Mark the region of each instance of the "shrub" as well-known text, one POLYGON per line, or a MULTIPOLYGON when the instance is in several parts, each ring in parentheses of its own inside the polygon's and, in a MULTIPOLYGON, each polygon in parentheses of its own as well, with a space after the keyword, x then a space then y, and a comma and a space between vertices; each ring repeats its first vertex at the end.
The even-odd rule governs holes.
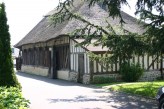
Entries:
POLYGON ((0 87, 0 104, 1 102, 0 107, 0 109, 29 109, 29 101, 22 97, 22 95, 20 89, 15 87, 5 88, 7 87, 0 87))
POLYGON ((7 23, 7 19, 5 9, 5 4, 3 3, 1 4, 0 2, 0 86, 4 86, 11 87, 9 86, 17 87, 21 88, 14 71, 13 66, 12 55, 11 53, 10 40, 9 27, 7 23))
POLYGON ((138 64, 130 63, 132 64, 125 63, 121 65, 120 70, 120 74, 122 75, 122 79, 127 82, 136 82, 142 75, 144 70, 141 68, 140 64, 136 63, 138 64))
POLYGON ((1 103, 0 104, 0 109, 6 109, 1 103))
POLYGON ((116 80, 114 78, 102 76, 96 76, 95 78, 94 76, 92 83, 95 84, 101 84, 114 82, 116 80))

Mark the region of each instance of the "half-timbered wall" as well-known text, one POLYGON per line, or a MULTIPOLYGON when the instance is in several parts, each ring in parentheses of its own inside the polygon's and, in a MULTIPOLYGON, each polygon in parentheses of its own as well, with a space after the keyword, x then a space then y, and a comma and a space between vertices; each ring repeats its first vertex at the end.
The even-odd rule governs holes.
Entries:
POLYGON ((56 66, 57 70, 68 69, 69 69, 70 62, 68 61, 70 60, 69 57, 69 45, 61 45, 63 46, 59 46, 55 47, 56 53, 56 57, 57 63, 56 61, 57 67, 56 66))
MULTIPOLYGON (((143 69, 148 70, 159 70, 160 68, 160 62, 157 60, 159 60, 159 56, 158 59, 154 62, 153 62, 156 57, 155 56, 151 56, 145 55, 143 56, 136 56, 133 58, 129 60, 129 62, 138 63, 140 64, 143 69)), ((104 66, 101 62, 100 64, 101 60, 98 61, 92 61, 91 64, 93 66, 93 70, 90 72, 93 72, 95 74, 102 74, 106 73, 105 74, 118 72, 120 67, 120 64, 118 63, 111 64, 104 66)), ((108 55, 103 54, 97 54, 102 57, 106 57, 108 55)), ((107 54, 109 55, 111 54, 107 54)))
MULTIPOLYGON (((70 56, 71 62, 71 70, 74 71, 78 72, 79 67, 78 64, 79 63, 78 60, 79 60, 78 57, 79 54, 84 54, 84 66, 85 66, 84 68, 85 72, 83 73, 93 73, 93 75, 100 74, 107 74, 114 73, 118 72, 120 67, 120 63, 115 63, 104 66, 103 62, 102 64, 101 61, 102 60, 90 61, 89 60, 89 56, 88 58, 87 51, 85 50, 86 49, 79 46, 76 46, 77 43, 72 40, 71 42, 70 40, 70 50, 71 56, 70 54, 71 58, 70 56)), ((129 62, 138 63, 139 63, 143 69, 148 70, 159 70, 160 68, 160 62, 157 60, 159 60, 159 56, 157 59, 153 64, 153 62, 156 57, 154 56, 142 55, 144 56, 136 56, 133 58, 129 60, 129 62)), ((108 54, 100 53, 98 54, 96 54, 102 57, 110 56, 112 54, 108 54)), ((119 61, 121 61, 120 59, 119 61)))
POLYGON ((70 42, 70 62, 71 66, 70 64, 71 71, 73 71, 78 72, 79 68, 79 62, 80 64, 78 57, 79 59, 79 55, 83 54, 84 56, 84 74, 90 73, 90 69, 89 66, 90 68, 89 62, 89 58, 85 49, 79 46, 76 46, 77 43, 72 40, 70 42))
POLYGON ((70 64, 70 58, 69 41, 69 37, 67 36, 61 36, 54 39, 52 39, 46 42, 42 42, 33 44, 30 44, 22 46, 22 61, 23 59, 22 67, 22 71, 39 75, 48 76, 51 78, 54 78, 54 77, 53 75, 54 75, 58 76, 56 77, 55 78, 63 79, 64 79, 68 80, 70 64), (44 70, 41 70, 42 69, 44 70))
POLYGON ((40 47, 38 48, 34 48, 24 49, 22 52, 22 57, 23 61, 22 64, 25 65, 41 66, 45 67, 49 67, 50 65, 50 52, 48 48, 46 47, 40 47))
MULTIPOLYGON (((54 53, 53 55, 55 49, 56 52, 57 66, 57 73, 58 78, 64 79, 67 80, 72 80, 77 81, 81 79, 82 76, 83 82, 83 83, 87 82, 93 79, 94 76, 102 75, 107 74, 115 74, 119 71, 120 65, 119 63, 110 64, 105 66, 104 65, 100 60, 91 61, 87 53, 87 49, 76 45, 77 43, 73 40, 69 39, 69 37, 61 37, 63 38, 59 38, 52 40, 51 40, 45 44, 39 43, 41 44, 26 45, 22 47, 22 56, 23 70, 28 72, 31 68, 30 72, 42 72, 41 75, 49 75, 49 73, 54 73, 53 71, 53 67, 55 67, 56 69, 56 66, 53 66, 54 62, 53 61, 54 53), (48 69, 51 68, 50 70, 48 69)), ((146 70, 159 70, 161 65, 156 60, 152 65, 152 63, 156 57, 152 56, 145 55, 143 56, 136 56, 128 61, 131 62, 138 63, 146 70)), ((104 57, 111 55, 109 54, 105 54, 101 52, 100 52, 96 54, 102 57, 104 57)), ((159 59, 160 58, 156 59, 159 60, 159 59)))

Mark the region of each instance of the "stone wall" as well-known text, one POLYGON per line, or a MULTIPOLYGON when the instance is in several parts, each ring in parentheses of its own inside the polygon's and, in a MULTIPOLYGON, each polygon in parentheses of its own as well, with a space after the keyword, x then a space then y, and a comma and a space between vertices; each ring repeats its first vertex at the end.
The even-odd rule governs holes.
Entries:
POLYGON ((139 80, 140 81, 151 81, 155 80, 161 76, 161 75, 160 71, 148 71, 144 72, 144 73, 139 80))
POLYGON ((90 84, 90 75, 88 74, 84 74, 83 77, 83 84, 90 84))
POLYGON ((77 82, 78 78, 78 73, 74 72, 70 72, 69 75, 69 80, 72 81, 77 82))
POLYGON ((94 74, 93 79, 96 77, 107 77, 112 78, 118 81, 122 80, 121 79, 121 75, 117 74, 105 74, 101 75, 95 75, 94 74))
MULTIPOLYGON (((161 76, 160 71, 148 71, 144 72, 144 73, 139 80, 140 81, 151 81, 155 80, 161 76)), ((94 74, 93 79, 96 77, 108 77, 113 78, 118 81, 121 81, 121 75, 117 74, 105 74, 103 75, 95 75, 94 74)))
MULTIPOLYGON (((69 80, 75 82, 79 81, 78 80, 78 73, 76 72, 70 72, 69 75, 69 80)), ((83 77, 83 84, 89 84, 90 82, 90 75, 88 74, 84 74, 83 77)))
POLYGON ((21 67, 21 71, 27 73, 38 75, 43 76, 48 76, 48 70, 50 70, 46 67, 38 67, 37 65, 37 67, 29 65, 22 65, 21 67))

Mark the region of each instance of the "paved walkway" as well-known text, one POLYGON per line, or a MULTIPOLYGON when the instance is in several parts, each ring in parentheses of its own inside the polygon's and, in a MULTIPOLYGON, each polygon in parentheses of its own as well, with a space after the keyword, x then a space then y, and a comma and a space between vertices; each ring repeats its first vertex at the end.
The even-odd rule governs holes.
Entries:
POLYGON ((31 109, 157 109, 157 107, 156 102, 152 100, 148 100, 138 97, 136 97, 121 93, 109 92, 107 90, 99 88, 89 87, 89 86, 71 82, 66 81, 49 79, 44 77, 36 76, 28 74, 21 73, 17 73, 17 77, 23 88, 23 96, 31 101, 31 106, 30 104, 31 109))

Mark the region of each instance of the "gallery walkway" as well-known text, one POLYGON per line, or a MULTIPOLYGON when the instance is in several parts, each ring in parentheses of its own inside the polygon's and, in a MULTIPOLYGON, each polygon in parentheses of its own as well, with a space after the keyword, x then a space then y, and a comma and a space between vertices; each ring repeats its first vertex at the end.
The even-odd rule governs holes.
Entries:
POLYGON ((136 97, 129 95, 121 93, 109 92, 107 90, 103 89, 80 84, 61 80, 57 80, 49 79, 45 77, 43 77, 17 72, 17 76, 23 88, 23 96, 31 101, 31 109, 157 109, 156 101, 152 100, 148 100, 138 97, 136 97))

